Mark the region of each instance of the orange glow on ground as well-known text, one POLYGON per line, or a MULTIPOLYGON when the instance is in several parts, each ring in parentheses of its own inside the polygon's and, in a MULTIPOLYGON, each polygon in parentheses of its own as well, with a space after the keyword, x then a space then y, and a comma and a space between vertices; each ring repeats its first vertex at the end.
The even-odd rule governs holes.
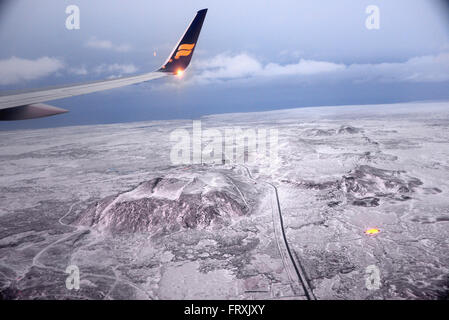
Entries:
POLYGON ((178 77, 182 77, 182 76, 184 72, 182 69, 178 69, 176 73, 176 74, 178 77))
POLYGON ((365 230, 365 234, 368 235, 372 235, 380 233, 380 230, 376 228, 372 228, 365 230))

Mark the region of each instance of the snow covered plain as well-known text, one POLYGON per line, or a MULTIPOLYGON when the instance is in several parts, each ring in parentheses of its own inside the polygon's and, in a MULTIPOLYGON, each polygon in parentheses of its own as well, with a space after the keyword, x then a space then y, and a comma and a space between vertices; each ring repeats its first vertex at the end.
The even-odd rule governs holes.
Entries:
POLYGON ((215 115, 201 118, 203 128, 223 130, 229 127, 279 129, 278 161, 259 158, 251 164, 172 165, 170 159, 170 133, 179 128, 192 129, 192 122, 187 120, 150 122, 0 132, 0 298, 8 299, 307 299, 311 294, 318 299, 448 299, 449 285, 449 102, 307 108, 243 114, 215 115), (277 191, 285 238, 307 284, 306 288, 292 276, 276 221, 278 212, 272 202, 277 191), (75 264, 80 270, 80 290, 67 290, 65 268, 75 264), (367 228, 378 228, 381 232, 372 236, 364 233, 367 228), (379 271, 379 278, 373 282, 373 268, 379 271))

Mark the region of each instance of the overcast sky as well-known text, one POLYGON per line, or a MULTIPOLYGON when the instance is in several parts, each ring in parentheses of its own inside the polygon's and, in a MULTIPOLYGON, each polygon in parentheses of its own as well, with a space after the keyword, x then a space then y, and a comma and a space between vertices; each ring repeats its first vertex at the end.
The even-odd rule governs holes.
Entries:
POLYGON ((209 9, 191 66, 182 79, 170 78, 94 94, 54 101, 49 104, 71 110, 66 114, 49 118, 6 123, 0 123, 0 129, 50 127, 54 126, 181 118, 197 118, 205 114, 254 111, 324 105, 367 104, 422 100, 449 100, 449 18, 446 6, 439 0, 380 0, 226 1, 70 0, 16 0, 0 2, 0 91, 34 88, 137 74, 154 70, 163 63, 197 10, 204 8, 209 9), (67 5, 77 5, 80 10, 80 30, 66 30, 67 5), (365 9, 370 5, 377 5, 380 11, 380 29, 368 30, 365 24, 368 15, 365 9))

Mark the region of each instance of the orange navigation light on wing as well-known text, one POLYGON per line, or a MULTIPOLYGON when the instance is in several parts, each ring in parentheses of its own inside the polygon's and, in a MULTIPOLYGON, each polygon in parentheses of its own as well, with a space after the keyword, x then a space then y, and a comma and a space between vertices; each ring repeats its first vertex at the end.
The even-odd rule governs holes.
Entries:
POLYGON ((368 235, 374 235, 380 233, 380 230, 376 228, 370 228, 366 230, 365 229, 365 234, 368 235))
POLYGON ((178 77, 182 77, 182 76, 184 72, 184 70, 180 69, 179 68, 176 72, 176 74, 178 77))

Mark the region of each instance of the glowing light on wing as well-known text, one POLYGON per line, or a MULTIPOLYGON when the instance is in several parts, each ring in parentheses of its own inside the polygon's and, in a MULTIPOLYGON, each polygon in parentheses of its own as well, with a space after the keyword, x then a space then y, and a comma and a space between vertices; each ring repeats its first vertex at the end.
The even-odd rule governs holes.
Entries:
POLYGON ((184 72, 184 70, 180 69, 178 69, 176 73, 176 74, 178 77, 182 77, 182 76, 184 72))
POLYGON ((368 235, 372 235, 380 233, 380 230, 376 228, 370 228, 366 230, 365 229, 365 234, 368 235))

